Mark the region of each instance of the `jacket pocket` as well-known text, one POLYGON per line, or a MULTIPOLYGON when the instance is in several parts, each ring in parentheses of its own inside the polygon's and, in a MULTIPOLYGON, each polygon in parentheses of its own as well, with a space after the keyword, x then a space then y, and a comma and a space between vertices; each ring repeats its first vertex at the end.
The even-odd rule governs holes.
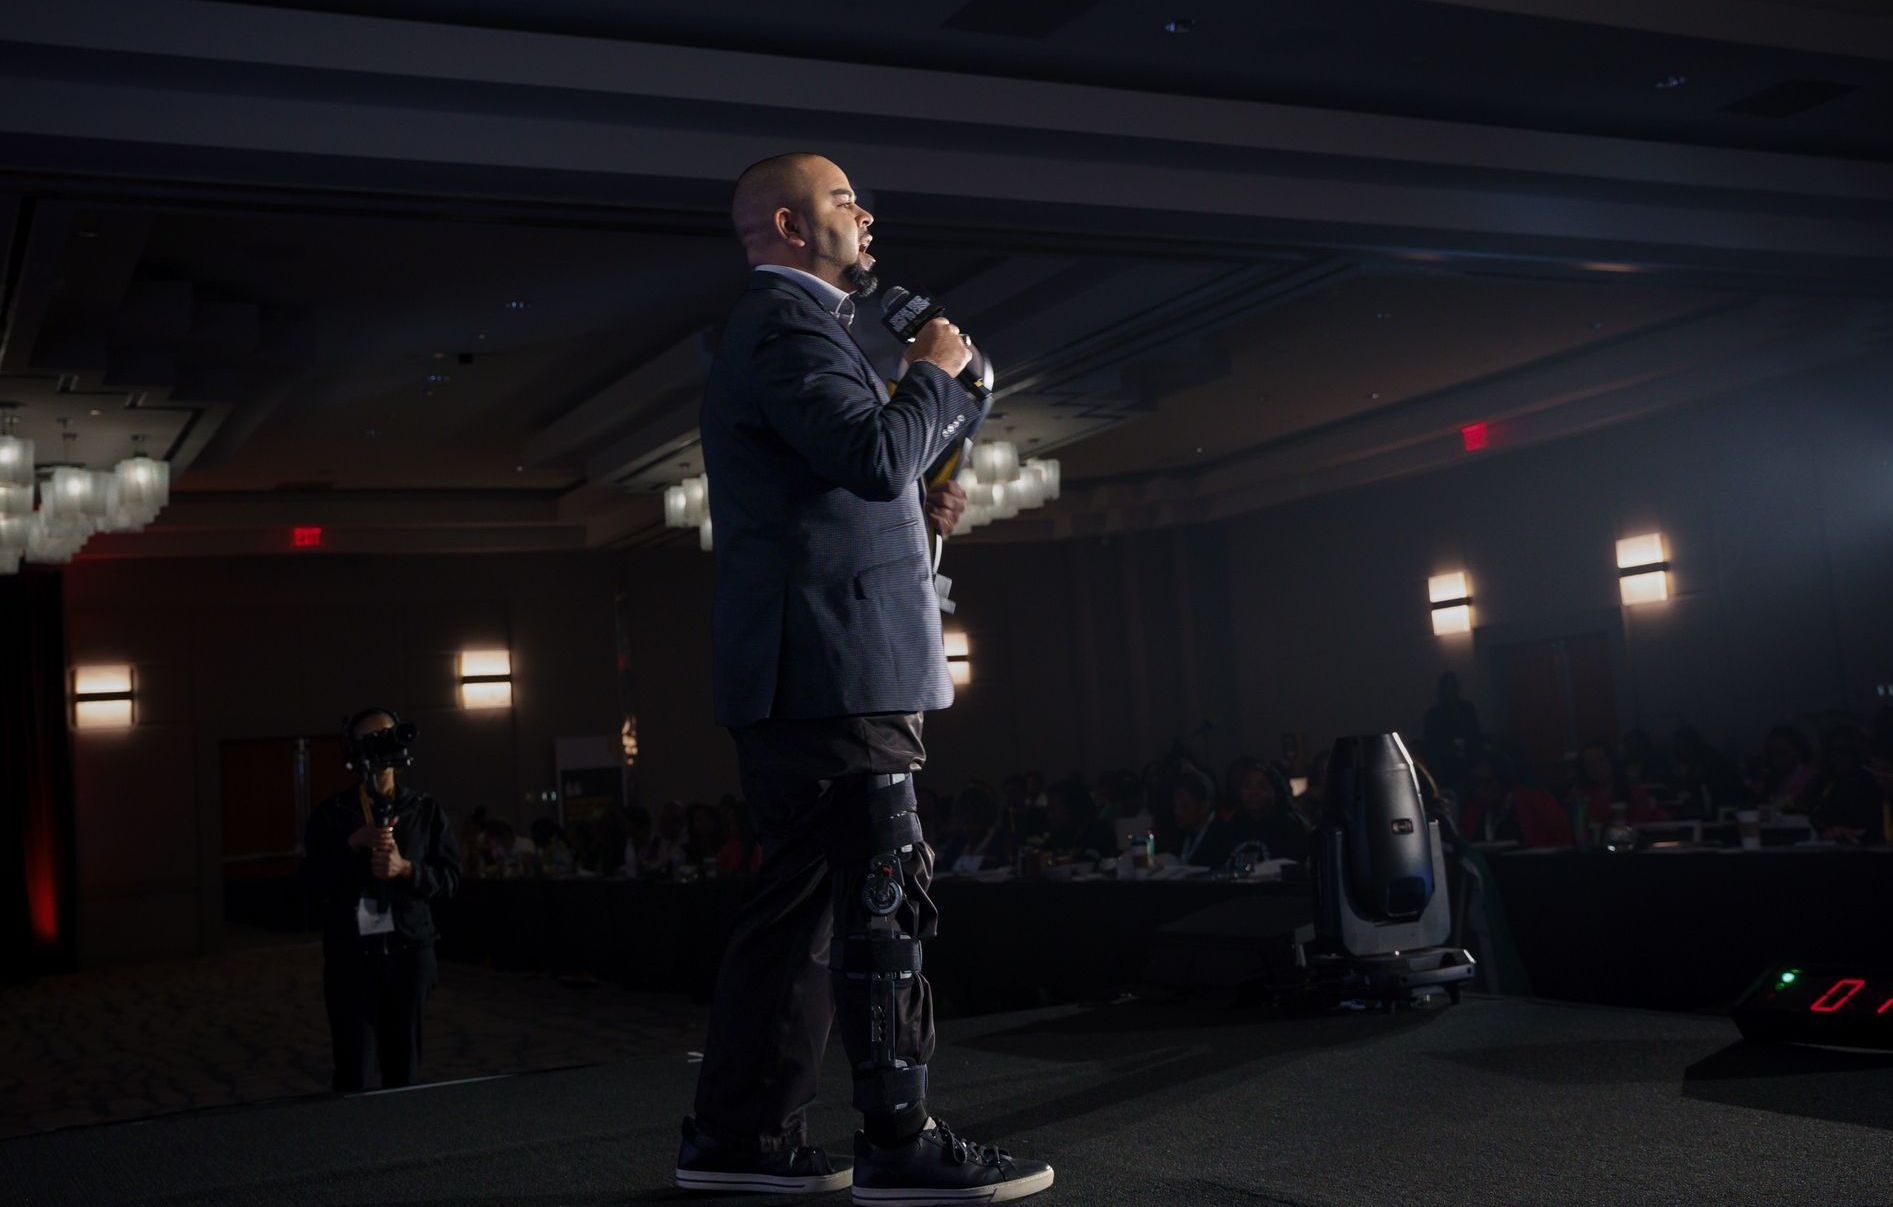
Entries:
POLYGON ((923 555, 905 557, 872 566, 858 573, 854 579, 854 596, 858 599, 871 599, 906 590, 910 590, 925 583, 927 579, 927 558, 923 555))

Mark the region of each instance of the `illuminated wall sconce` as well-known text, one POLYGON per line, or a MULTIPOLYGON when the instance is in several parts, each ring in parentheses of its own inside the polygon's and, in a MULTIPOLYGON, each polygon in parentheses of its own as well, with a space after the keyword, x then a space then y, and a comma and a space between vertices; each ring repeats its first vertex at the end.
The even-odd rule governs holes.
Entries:
POLYGON ((1619 540, 1616 545, 1622 603, 1627 606, 1663 601, 1669 598, 1668 563, 1662 533, 1651 533, 1619 540))
POLYGON ((134 697, 132 669, 129 665, 76 667, 73 673, 73 722, 76 729, 120 729, 134 725, 134 697))
POLYGON ((1462 571, 1429 577, 1428 589, 1434 635, 1439 636, 1466 634, 1472 631, 1472 602, 1466 574, 1462 571))
POLYGON ((504 649, 463 651, 459 656, 459 688, 462 707, 469 709, 502 709, 512 706, 512 694, 510 652, 504 649))
POLYGON ((951 682, 959 688, 971 684, 972 670, 970 660, 970 640, 964 631, 948 631, 943 634, 944 646, 951 682))

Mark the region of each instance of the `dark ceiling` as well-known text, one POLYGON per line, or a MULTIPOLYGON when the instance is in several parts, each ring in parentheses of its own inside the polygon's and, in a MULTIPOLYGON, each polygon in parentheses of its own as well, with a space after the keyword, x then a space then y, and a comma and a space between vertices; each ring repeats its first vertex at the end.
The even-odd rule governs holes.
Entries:
MULTIPOLYGON (((1460 422, 1502 420, 1518 445, 1886 349, 1893 282, 1893 15, 1872 7, 1751 1, 1734 10, 1682 0, 1143 4, 1125 0, 926 0, 812 5, 444 0, 284 5, 182 0, 70 0, 16 13, 0 36, 0 190, 7 268, 0 390, 46 449, 68 419, 78 459, 109 465, 139 436, 174 459, 178 502, 150 532, 95 543, 102 555, 275 552, 292 522, 324 522, 334 548, 368 550, 574 548, 662 541, 655 492, 696 468, 694 409, 709 340, 743 273, 721 209, 742 164, 790 146, 829 150, 873 206, 887 278, 942 293, 1002 367, 996 431, 1067 463, 1066 499, 975 539, 1048 536, 1199 519, 1451 462, 1460 422)), ((869 326, 870 352, 891 360, 898 351, 869 326)))
MULTIPOLYGON (((1134 0, 921 0, 790 5, 662 0, 359 0, 264 3, 275 7, 834 60, 1626 138, 1893 159, 1893 72, 1866 47, 1848 54, 1826 53, 1414 0, 1189 0, 1160 4, 1134 0)), ((1885 5, 1776 4, 1784 29, 1822 8, 1885 16, 1885 5)))

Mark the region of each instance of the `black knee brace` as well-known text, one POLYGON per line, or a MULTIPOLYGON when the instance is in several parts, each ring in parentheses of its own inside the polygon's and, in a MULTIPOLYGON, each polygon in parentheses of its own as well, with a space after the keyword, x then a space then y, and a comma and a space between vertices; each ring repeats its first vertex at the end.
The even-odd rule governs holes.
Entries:
POLYGON ((868 981, 871 1060, 854 1071, 854 1106, 871 1113, 895 1113, 925 1100, 927 1068, 922 1064, 911 1064, 899 1058, 896 1031, 899 1018, 897 995, 903 984, 916 980, 922 968, 922 943, 907 932, 897 917, 905 900, 905 862, 921 839, 912 778, 904 773, 867 776, 867 811, 873 850, 857 900, 848 903, 847 919, 837 919, 841 933, 831 953, 831 967, 845 977, 868 981))

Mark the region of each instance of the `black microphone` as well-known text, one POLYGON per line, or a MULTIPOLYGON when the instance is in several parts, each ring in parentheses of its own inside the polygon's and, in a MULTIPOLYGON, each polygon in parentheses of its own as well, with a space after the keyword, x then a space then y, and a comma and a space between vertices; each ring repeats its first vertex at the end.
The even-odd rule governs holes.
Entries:
MULTIPOLYGON (((374 772, 370 771, 367 789, 371 802, 371 811, 377 831, 391 826, 396 801, 380 793, 372 778, 374 772)), ((386 913, 390 905, 389 881, 377 879, 375 889, 378 912, 386 913)))
MULTIPOLYGON (((897 286, 890 286, 883 295, 883 321, 890 331, 904 343, 912 343, 926 324, 942 314, 945 305, 897 286)), ((971 359, 955 380, 972 394, 976 401, 983 403, 990 401, 995 379, 994 369, 989 358, 963 335, 971 354, 971 359)))
MULTIPOLYGON (((954 380, 972 395, 976 410, 964 421, 956 420, 944 434, 949 437, 949 443, 921 476, 919 487, 923 498, 934 488, 952 479, 967 461, 977 433, 993 408, 994 369, 989 359, 963 335, 972 357, 954 380)), ((926 324, 943 312, 943 304, 895 285, 883 293, 883 320, 888 329, 904 343, 911 343, 926 324)), ((951 580, 939 574, 944 544, 944 536, 937 529, 933 532, 931 564, 935 574, 936 593, 942 611, 951 614, 958 606, 950 599, 951 580)))

